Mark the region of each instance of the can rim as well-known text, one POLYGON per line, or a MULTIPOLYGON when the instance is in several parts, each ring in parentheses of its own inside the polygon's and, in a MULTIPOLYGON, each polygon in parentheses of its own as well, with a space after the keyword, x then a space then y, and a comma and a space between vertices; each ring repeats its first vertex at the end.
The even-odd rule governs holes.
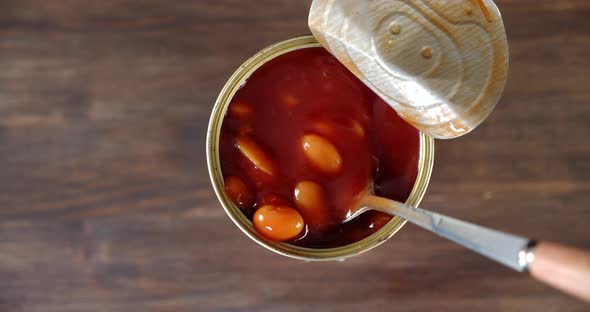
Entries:
MULTIPOLYGON (((213 108, 209 123, 206 142, 207 162, 210 179, 217 197, 227 214, 243 233, 262 246, 281 255, 297 259, 318 261, 343 259, 363 253, 376 247, 390 238, 407 222, 396 216, 377 232, 355 243, 335 248, 306 248, 284 243, 271 241, 257 234, 250 221, 231 200, 224 191, 224 183, 219 156, 219 145, 221 126, 226 112, 231 100, 239 88, 246 82, 248 77, 266 62, 278 56, 295 50, 322 46, 310 35, 290 39, 268 46, 243 63, 233 74, 222 89, 213 108)), ((420 148, 418 164, 418 174, 412 190, 405 203, 411 206, 418 206, 425 194, 432 172, 434 157, 434 139, 420 132, 420 148)))

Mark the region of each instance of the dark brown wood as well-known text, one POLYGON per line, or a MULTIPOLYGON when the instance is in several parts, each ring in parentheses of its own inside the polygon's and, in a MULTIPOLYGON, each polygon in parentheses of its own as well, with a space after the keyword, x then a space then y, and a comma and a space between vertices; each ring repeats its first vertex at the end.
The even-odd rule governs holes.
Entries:
MULTIPOLYGON (((164 1, 148 0, 61 1, 1 0, 0 5, 0 311, 510 311, 588 311, 585 304, 410 225, 384 245, 364 255, 337 263, 305 263, 277 256, 250 241, 228 219, 215 198, 208 179, 205 158, 205 135, 210 109, 224 82, 241 62, 269 43, 308 33, 306 22, 309 1, 275 0, 259 1, 225 0, 164 1)), ((423 207, 499 229, 590 249, 590 87, 590 3, 586 0, 498 0, 505 21, 511 48, 509 81, 504 97, 486 123, 470 135, 453 141, 437 142, 436 166, 423 207)))

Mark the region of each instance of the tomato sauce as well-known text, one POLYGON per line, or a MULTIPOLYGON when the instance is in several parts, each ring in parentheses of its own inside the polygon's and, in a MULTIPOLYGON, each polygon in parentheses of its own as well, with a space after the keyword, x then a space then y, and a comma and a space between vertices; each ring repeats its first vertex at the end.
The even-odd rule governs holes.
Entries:
POLYGON ((390 216, 377 212, 368 212, 344 225, 343 220, 362 195, 371 189, 378 195, 405 202, 412 189, 418 172, 419 144, 419 131, 398 117, 396 112, 368 88, 323 48, 305 48, 281 55, 264 64, 250 76, 233 97, 224 120, 220 137, 220 157, 226 192, 247 217, 253 220, 254 227, 261 235, 270 239, 310 248, 326 248, 343 246, 365 238, 378 230, 390 220, 390 216))

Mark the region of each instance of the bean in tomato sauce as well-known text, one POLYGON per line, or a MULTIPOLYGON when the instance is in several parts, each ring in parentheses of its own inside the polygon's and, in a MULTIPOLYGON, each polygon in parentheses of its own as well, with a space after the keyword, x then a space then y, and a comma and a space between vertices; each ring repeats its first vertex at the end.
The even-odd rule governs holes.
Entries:
POLYGON ((419 132, 399 117, 396 112, 352 74, 323 48, 306 48, 286 53, 271 60, 255 71, 233 97, 224 120, 220 136, 220 157, 226 192, 234 202, 252 222, 258 233, 269 239, 312 248, 327 248, 343 246, 360 240, 376 232, 392 218, 388 215, 371 211, 348 223, 343 224, 346 215, 360 197, 370 188, 378 195, 405 202, 411 191, 418 173, 419 143, 419 132))

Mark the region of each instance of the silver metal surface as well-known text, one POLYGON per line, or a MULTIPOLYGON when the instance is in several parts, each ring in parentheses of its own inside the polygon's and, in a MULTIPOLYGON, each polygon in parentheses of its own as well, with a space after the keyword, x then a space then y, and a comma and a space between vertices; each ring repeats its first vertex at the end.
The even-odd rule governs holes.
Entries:
POLYGON ((534 261, 535 260, 534 247, 527 247, 526 249, 521 251, 519 254, 519 263, 523 268, 523 270, 528 270, 534 261))
POLYGON ((348 216, 348 221, 368 210, 377 210, 398 216, 438 235, 448 239, 520 272, 524 271, 535 258, 529 247, 530 239, 498 231, 419 208, 415 208, 398 202, 375 196, 366 196, 363 200, 358 211, 348 216))

